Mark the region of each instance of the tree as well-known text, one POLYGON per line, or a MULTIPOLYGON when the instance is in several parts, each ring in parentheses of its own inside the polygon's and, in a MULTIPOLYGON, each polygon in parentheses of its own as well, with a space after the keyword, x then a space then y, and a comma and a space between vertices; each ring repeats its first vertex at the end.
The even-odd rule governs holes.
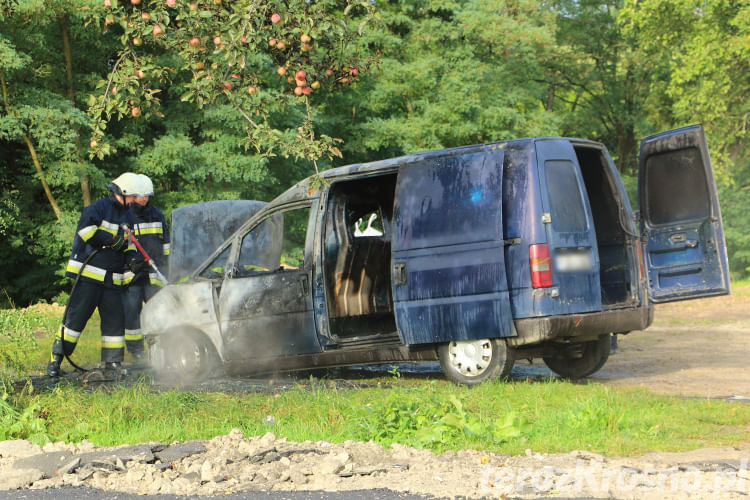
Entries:
POLYGON ((700 122, 704 124, 719 182, 730 264, 733 271, 745 275, 750 271, 748 228, 750 209, 750 146, 748 124, 750 105, 746 97, 750 88, 750 3, 739 0, 713 0, 709 1, 687 0, 628 0, 623 11, 623 25, 641 44, 668 64, 668 74, 663 80, 653 82, 649 90, 653 98, 648 109, 652 121, 666 128, 700 122))
POLYGON ((316 132, 313 116, 319 94, 337 90, 367 69, 368 61, 358 40, 374 9, 374 2, 329 0, 313 2, 298 0, 289 2, 252 0, 224 1, 219 0, 186 2, 133 0, 129 3, 107 1, 92 11, 92 19, 117 32, 122 45, 115 58, 108 78, 99 84, 100 92, 90 98, 90 111, 95 127, 90 146, 92 154, 100 158, 115 151, 105 135, 107 124, 114 118, 162 115, 161 97, 174 83, 184 87, 181 100, 195 103, 200 108, 226 106, 245 127, 245 148, 252 148, 263 160, 277 154, 315 162, 322 157, 340 156, 336 138, 316 132))
POLYGON ((413 1, 391 1, 379 7, 382 23, 368 35, 371 46, 379 55, 379 62, 365 81, 327 108, 332 125, 347 131, 344 149, 354 158, 366 160, 431 149, 506 139, 520 136, 554 134, 558 131, 558 116, 545 110, 546 87, 535 81, 542 55, 554 43, 551 14, 539 9, 536 1, 472 0, 413 1))
POLYGON ((555 89, 550 105, 561 105, 566 116, 563 131, 564 135, 578 135, 600 141, 612 147, 612 154, 621 173, 632 175, 637 171, 638 134, 652 132, 645 118, 645 108, 651 82, 660 79, 664 73, 664 64, 642 45, 642 40, 631 31, 623 29, 619 16, 624 4, 623 0, 555 0, 551 5, 557 17, 557 49, 547 55, 546 62, 548 83, 555 89))

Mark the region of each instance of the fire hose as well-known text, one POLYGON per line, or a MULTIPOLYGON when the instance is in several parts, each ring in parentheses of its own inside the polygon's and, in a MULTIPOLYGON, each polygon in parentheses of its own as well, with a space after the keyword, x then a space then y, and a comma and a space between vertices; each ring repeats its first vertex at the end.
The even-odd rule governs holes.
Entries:
POLYGON ((144 257, 144 261, 148 264, 155 273, 157 277, 164 285, 168 285, 168 280, 160 271, 154 262, 136 238, 131 229, 126 226, 123 223, 120 227, 123 229, 126 235, 126 239, 133 242, 134 245, 138 251, 144 257))

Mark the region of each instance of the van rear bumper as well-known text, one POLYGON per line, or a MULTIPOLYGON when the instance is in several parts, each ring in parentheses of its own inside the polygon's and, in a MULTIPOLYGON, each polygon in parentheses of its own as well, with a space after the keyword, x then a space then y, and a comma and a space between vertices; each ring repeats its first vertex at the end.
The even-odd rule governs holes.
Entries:
POLYGON ((506 338, 508 344, 515 347, 539 343, 546 341, 568 339, 585 340, 594 339, 601 334, 645 329, 653 322, 653 307, 649 305, 636 307, 608 310, 599 312, 517 319, 514 322, 518 336, 506 338))

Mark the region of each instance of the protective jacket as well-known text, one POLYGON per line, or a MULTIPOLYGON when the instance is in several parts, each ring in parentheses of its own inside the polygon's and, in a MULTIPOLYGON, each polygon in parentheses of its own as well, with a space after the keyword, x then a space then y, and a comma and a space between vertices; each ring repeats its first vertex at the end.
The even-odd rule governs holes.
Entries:
MULTIPOLYGON (((170 239, 163 212, 158 208, 149 204, 138 210, 136 209, 133 215, 135 219, 134 234, 140 244, 162 273, 166 274, 167 261, 170 251, 170 239)), ((136 274, 131 283, 140 285, 148 283, 159 286, 164 286, 153 270, 149 269, 136 274)))
POLYGON ((120 229, 120 224, 125 224, 132 229, 134 224, 133 214, 112 195, 107 198, 103 198, 84 208, 80 217, 74 239, 71 255, 66 268, 66 276, 75 278, 83 266, 80 279, 97 283, 109 288, 116 288, 128 283, 134 277, 127 269, 126 263, 135 256, 135 246, 129 242, 127 251, 117 251, 109 248, 118 232, 122 233, 120 229), (91 256, 97 250, 96 254, 91 256))

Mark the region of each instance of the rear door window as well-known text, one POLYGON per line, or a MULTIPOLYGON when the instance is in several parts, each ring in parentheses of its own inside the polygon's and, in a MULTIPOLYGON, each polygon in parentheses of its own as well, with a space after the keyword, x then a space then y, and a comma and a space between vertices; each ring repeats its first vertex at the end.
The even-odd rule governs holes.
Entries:
POLYGON ((645 205, 648 220, 655 225, 707 218, 710 216, 711 204, 701 153, 698 148, 694 147, 652 155, 646 159, 646 175, 645 182, 647 203, 645 205), (680 193, 676 196, 664 196, 665 189, 672 193, 680 193))
POLYGON ((573 162, 565 160, 547 160, 545 164, 546 179, 549 194, 551 223, 554 230, 560 232, 585 232, 588 228, 587 218, 583 202, 581 187, 578 178, 578 170, 573 162))

